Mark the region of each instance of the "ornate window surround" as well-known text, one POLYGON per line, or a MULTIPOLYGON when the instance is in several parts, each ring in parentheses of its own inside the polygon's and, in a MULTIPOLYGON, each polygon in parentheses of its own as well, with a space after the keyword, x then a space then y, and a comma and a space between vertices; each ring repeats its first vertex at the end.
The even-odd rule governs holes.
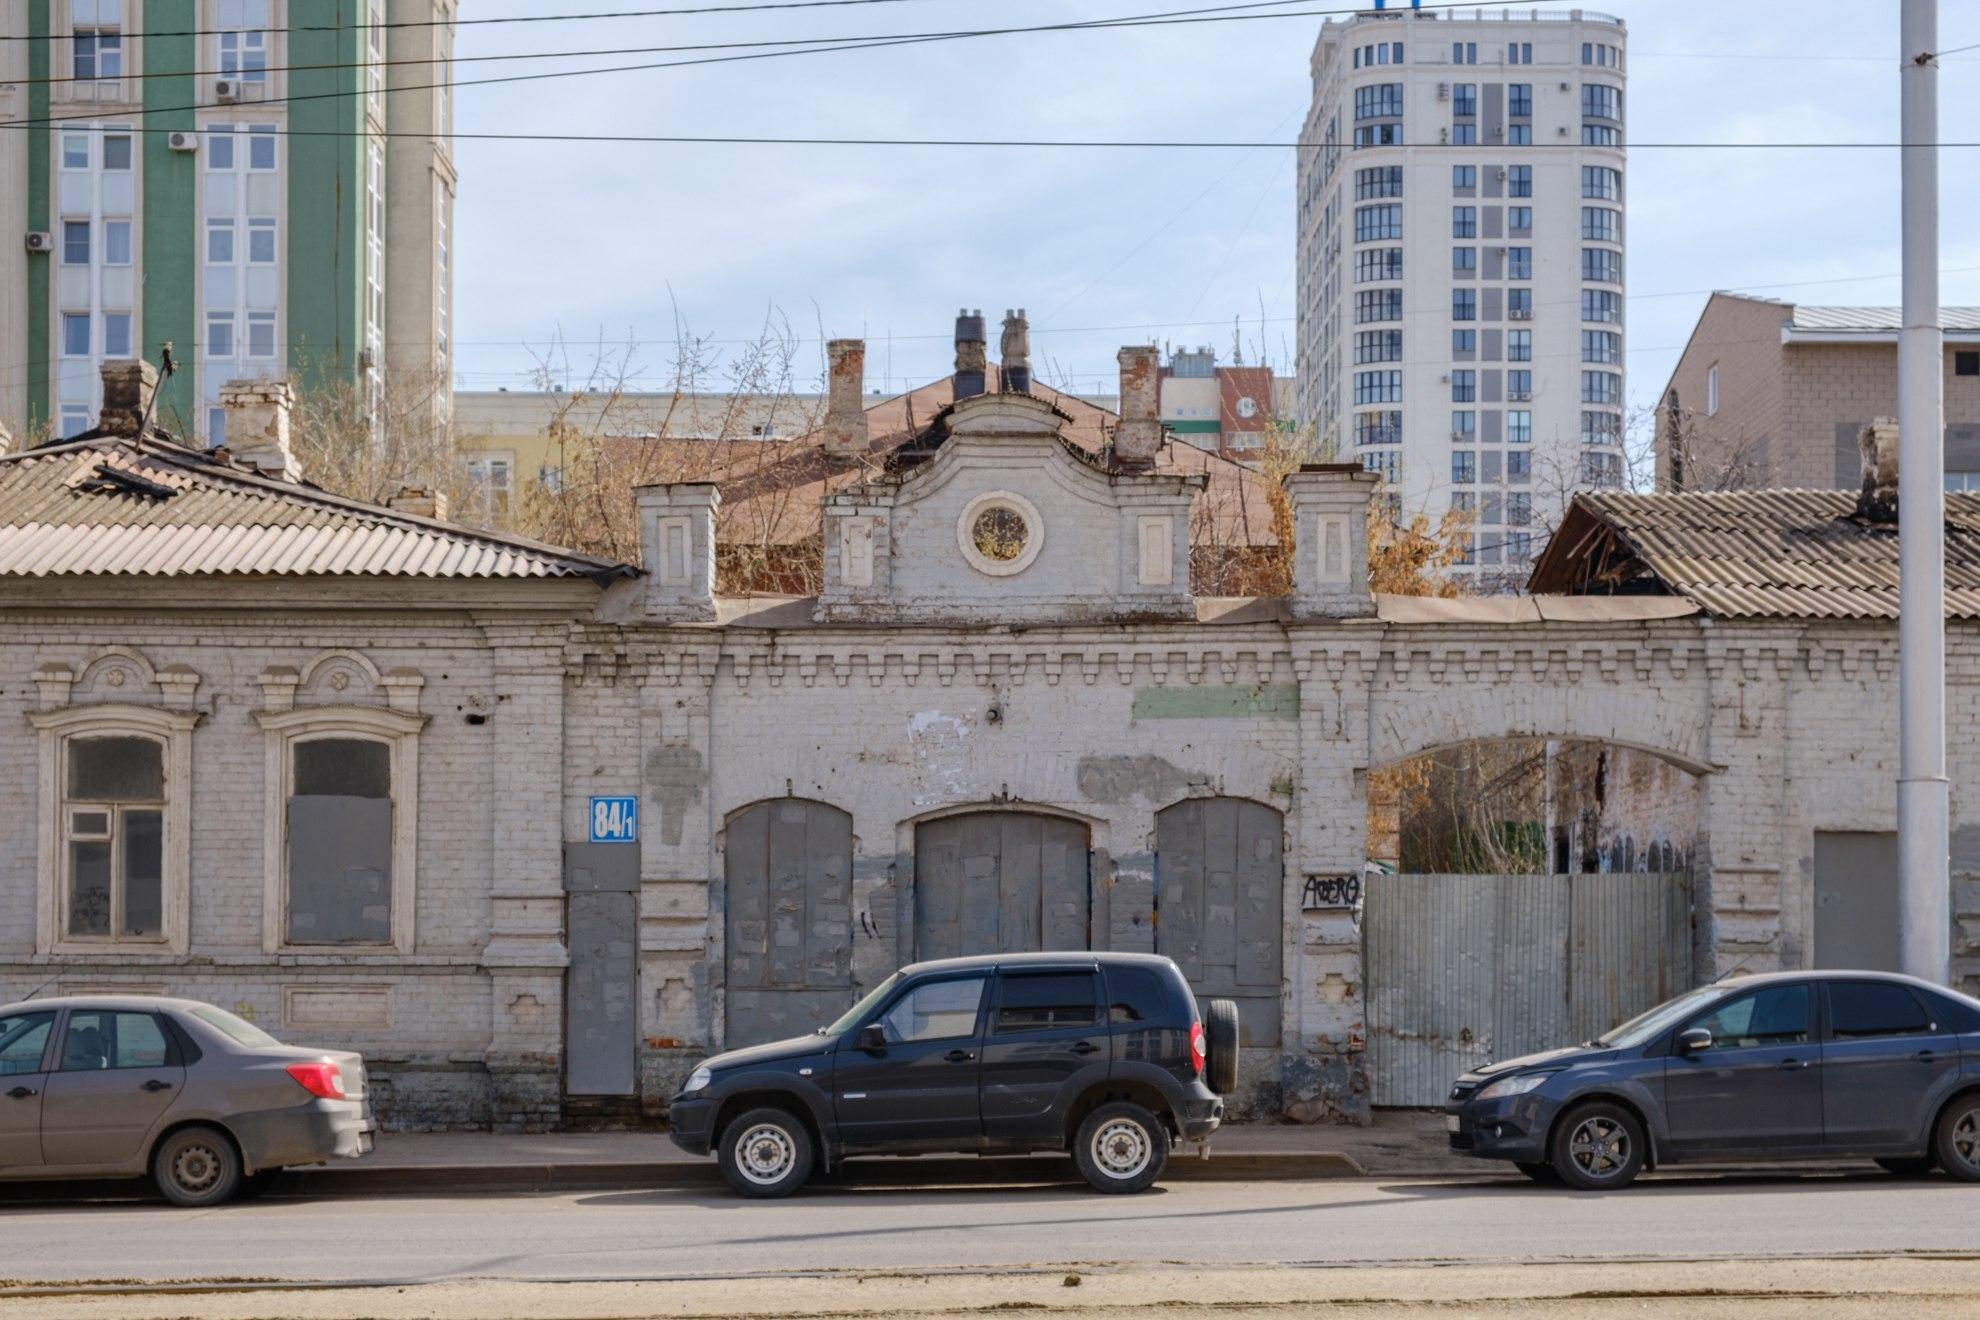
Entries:
POLYGON ((419 735, 428 718, 407 711, 368 706, 318 706, 255 712, 255 719, 266 733, 263 934, 264 951, 273 954, 321 954, 395 951, 408 956, 414 952, 417 902, 418 776, 419 735), (391 941, 377 945, 315 945, 290 943, 286 937, 287 897, 287 806, 293 775, 293 745, 324 738, 356 738, 382 742, 391 749, 393 820, 391 941))
POLYGON ((1044 544, 1046 531, 1044 522, 1036 506, 1022 495, 1006 490, 994 490, 977 495, 967 503, 957 523, 958 544, 962 554, 971 567, 987 575, 1000 577, 1018 575, 1034 563, 1044 544), (1008 560, 998 560, 984 554, 975 544, 975 524, 982 514, 993 509, 1005 509, 1017 514, 1025 525, 1026 539, 1020 553, 1008 560))
POLYGON ((189 950, 190 871, 190 831, 192 780, 192 731, 202 717, 196 712, 122 703, 96 703, 30 712, 29 719, 39 732, 39 793, 36 954, 115 956, 152 951, 185 957, 189 950), (162 745, 165 774, 160 939, 142 941, 130 939, 72 940, 64 934, 63 915, 65 874, 62 822, 69 742, 79 736, 142 736, 162 745))

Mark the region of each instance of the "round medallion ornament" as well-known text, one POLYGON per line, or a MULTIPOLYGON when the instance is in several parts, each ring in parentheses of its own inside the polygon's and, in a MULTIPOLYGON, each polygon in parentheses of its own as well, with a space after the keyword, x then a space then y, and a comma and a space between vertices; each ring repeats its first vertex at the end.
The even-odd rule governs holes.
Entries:
POLYGON ((970 500, 957 523, 958 544, 965 559, 977 570, 990 576, 1009 576, 1023 571, 1034 561, 1044 542, 1044 526, 1035 506, 1018 494, 1003 491, 986 493, 970 500))

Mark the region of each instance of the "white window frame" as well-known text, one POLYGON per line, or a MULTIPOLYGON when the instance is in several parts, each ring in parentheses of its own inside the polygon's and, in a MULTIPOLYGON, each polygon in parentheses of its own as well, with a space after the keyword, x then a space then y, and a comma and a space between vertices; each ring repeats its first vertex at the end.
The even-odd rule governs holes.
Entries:
POLYGON ((387 953, 412 954, 416 948, 419 736, 427 717, 385 708, 340 706, 256 712, 255 719, 266 733, 263 928, 263 950, 269 954, 387 953), (288 940, 287 806, 293 782, 293 746, 322 739, 354 739, 381 742, 389 747, 393 817, 390 941, 379 944, 292 944, 288 940))
POLYGON ((117 703, 105 703, 29 713, 29 719, 39 732, 39 796, 36 954, 102 955, 149 951, 184 957, 189 948, 191 775, 192 732, 200 717, 197 713, 117 703), (143 737, 162 744, 165 781, 161 867, 161 935, 154 939, 106 938, 78 940, 67 937, 65 918, 67 870, 66 828, 68 748, 73 739, 104 736, 143 737))

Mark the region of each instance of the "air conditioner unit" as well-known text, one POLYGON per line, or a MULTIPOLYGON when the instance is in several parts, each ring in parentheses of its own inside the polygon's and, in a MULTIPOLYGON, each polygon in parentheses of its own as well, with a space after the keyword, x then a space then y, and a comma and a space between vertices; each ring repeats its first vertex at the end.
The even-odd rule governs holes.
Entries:
POLYGON ((1495 137, 1502 138, 1505 136, 1505 128, 1502 126, 1495 126, 1493 132, 1495 137))
POLYGON ((241 91, 241 85, 238 80, 219 79, 214 82, 214 96, 217 103, 222 104, 233 104, 239 100, 241 91))
POLYGON ((1499 167, 1496 176, 1501 182, 1508 178, 1508 170, 1504 167, 1499 167))
POLYGON ((197 151, 198 141, 197 133, 186 131, 174 131, 169 134, 167 141, 168 149, 174 152, 191 153, 197 151))
POLYGON ((1439 129, 1440 143, 1448 144, 1450 137, 1450 129, 1447 127, 1439 129))
POLYGON ((1516 391, 1509 391, 1507 396, 1509 401, 1530 401, 1532 396, 1530 391, 1514 390, 1516 391))
POLYGON ((1438 90, 1437 94, 1440 101, 1449 99, 1451 94, 1451 84, 1447 82, 1438 83, 1438 90))
POLYGON ((1559 85, 1559 90, 1563 92, 1569 92, 1573 90, 1573 84, 1564 80, 1559 85))
POLYGON ((1508 315, 1511 320, 1530 320, 1532 315, 1531 310, 1523 308, 1515 308, 1509 310, 1508 315))
POLYGON ((55 245, 52 233, 45 231, 31 231, 26 234, 26 250, 32 253, 49 253, 53 252, 55 245))

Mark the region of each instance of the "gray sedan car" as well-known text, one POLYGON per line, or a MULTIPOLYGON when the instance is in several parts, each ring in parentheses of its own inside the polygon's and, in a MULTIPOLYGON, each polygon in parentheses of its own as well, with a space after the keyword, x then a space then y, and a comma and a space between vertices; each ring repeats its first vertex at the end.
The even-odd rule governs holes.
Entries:
POLYGON ((1938 1169, 1960 1181, 1980 1181, 1980 1001, 1914 978, 1871 972, 1830 971, 1758 975, 1726 980, 1683 994, 1583 1045, 1490 1064, 1458 1078, 1446 1109, 1450 1148, 1458 1153, 1510 1161, 1531 1177, 1590 1190, 1625 1186, 1646 1167, 1696 1161, 1866 1159, 1904 1176, 1938 1169))
POLYGON ((363 1155, 372 1149, 376 1128, 367 1099, 363 1059, 354 1053, 288 1047, 234 1013, 197 1001, 148 997, 86 996, 30 1001, 0 1008, 0 1180, 137 1177, 149 1174, 169 1201, 192 1208, 218 1205, 283 1168, 363 1155))

